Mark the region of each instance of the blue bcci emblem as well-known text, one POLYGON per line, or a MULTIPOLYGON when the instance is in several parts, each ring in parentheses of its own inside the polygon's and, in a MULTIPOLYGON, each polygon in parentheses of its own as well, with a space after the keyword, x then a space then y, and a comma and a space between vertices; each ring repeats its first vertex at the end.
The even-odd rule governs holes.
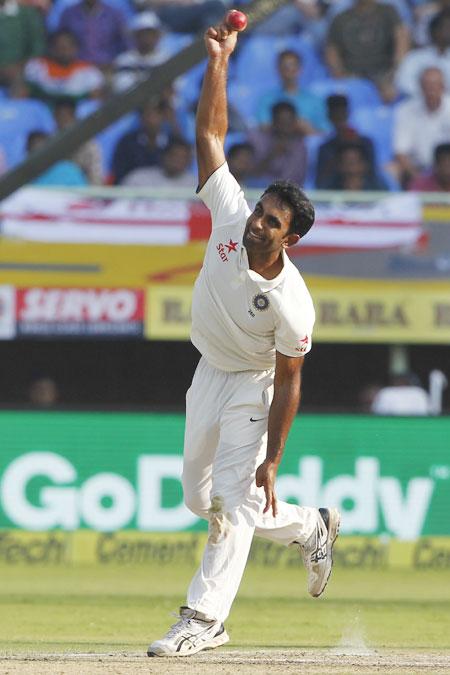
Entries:
POLYGON ((257 311, 266 311, 269 306, 269 300, 267 296, 263 294, 258 294, 254 296, 253 301, 253 305, 257 311))

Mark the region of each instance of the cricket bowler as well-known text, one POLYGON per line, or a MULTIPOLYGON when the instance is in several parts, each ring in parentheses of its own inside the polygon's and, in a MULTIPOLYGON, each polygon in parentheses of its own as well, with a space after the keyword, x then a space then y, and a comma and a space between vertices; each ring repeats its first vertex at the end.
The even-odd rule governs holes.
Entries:
POLYGON ((181 607, 179 618, 164 637, 148 646, 149 657, 182 657, 225 644, 229 639, 224 624, 240 584, 254 534, 286 546, 297 546, 308 572, 308 592, 316 598, 323 593, 332 569, 332 549, 339 530, 340 514, 335 508, 302 507, 276 500, 275 479, 291 424, 299 408, 302 364, 310 349, 315 316, 312 300, 300 273, 287 256, 286 249, 299 241, 312 227, 315 215, 313 206, 299 187, 286 181, 269 185, 251 212, 240 187, 229 171, 225 158, 224 143, 227 130, 227 103, 226 84, 229 59, 236 45, 237 33, 225 23, 208 29, 205 36, 208 61, 197 112, 198 194, 211 212, 212 230, 201 271, 196 281, 193 296, 191 341, 202 355, 186 398, 183 484, 185 503, 192 512, 209 521, 208 538, 201 563, 188 589, 186 605, 181 607))

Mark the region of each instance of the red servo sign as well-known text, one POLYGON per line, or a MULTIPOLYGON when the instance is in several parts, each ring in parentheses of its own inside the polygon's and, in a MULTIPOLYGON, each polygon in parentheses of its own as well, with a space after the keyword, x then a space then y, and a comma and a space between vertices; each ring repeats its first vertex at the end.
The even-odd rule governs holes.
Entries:
POLYGON ((144 311, 144 293, 141 289, 119 288, 69 288, 31 287, 17 289, 16 311, 17 315, 17 335, 23 337, 72 337, 76 336, 97 337, 127 337, 132 336, 141 337, 143 333, 144 311))

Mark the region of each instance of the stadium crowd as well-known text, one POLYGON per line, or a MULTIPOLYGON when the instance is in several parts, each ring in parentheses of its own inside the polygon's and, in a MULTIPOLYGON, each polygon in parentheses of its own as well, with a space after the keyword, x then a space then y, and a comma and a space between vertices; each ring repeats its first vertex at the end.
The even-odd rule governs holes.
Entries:
MULTIPOLYGON (((292 0, 240 41, 230 71, 228 158, 231 169, 243 186, 259 187, 276 178, 291 179, 308 188, 340 190, 395 190, 450 191, 450 0, 292 0)), ((99 108, 108 97, 128 89, 192 40, 194 34, 219 20, 232 4, 231 0, 53 0, 0 0, 0 173, 16 165, 52 135, 99 108)), ((38 178, 37 183, 50 185, 121 184, 129 186, 195 186, 194 118, 203 69, 202 64, 181 77, 161 97, 138 112, 127 115, 38 178)))

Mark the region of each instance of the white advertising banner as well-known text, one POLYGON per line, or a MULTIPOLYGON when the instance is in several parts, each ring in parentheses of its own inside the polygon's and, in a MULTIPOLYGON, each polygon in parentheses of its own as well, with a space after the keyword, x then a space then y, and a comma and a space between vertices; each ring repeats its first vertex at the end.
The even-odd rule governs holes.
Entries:
MULTIPOLYGON (((3 236, 33 241, 159 245, 179 245, 192 241, 207 240, 209 233, 209 211, 196 200, 152 199, 144 196, 124 197, 122 192, 111 188, 103 190, 100 197, 89 196, 77 191, 24 187, 4 201, 0 207, 0 225, 3 236)), ((312 253, 331 250, 340 251, 413 248, 424 240, 421 204, 416 194, 381 195, 373 202, 336 204, 318 203, 316 210, 316 224, 293 253, 312 253)))

